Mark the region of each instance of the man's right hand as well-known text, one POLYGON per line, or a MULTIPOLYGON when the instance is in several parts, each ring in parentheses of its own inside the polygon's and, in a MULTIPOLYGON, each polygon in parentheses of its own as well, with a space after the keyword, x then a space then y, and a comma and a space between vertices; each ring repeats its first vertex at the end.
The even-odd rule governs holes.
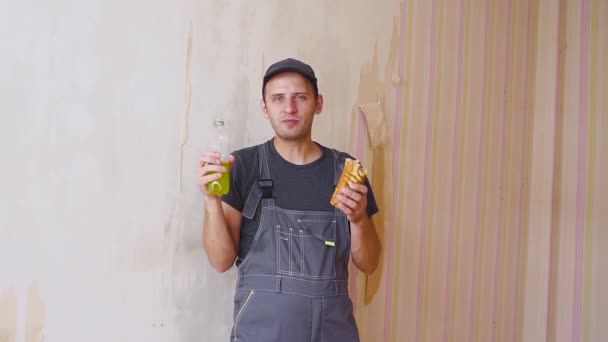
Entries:
MULTIPOLYGON (((202 193, 205 194, 205 198, 214 197, 218 197, 209 194, 208 184, 221 178, 222 174, 227 171, 225 167, 221 165, 220 157, 220 153, 213 151, 206 151, 201 155, 198 166, 198 173, 197 171, 199 187, 202 193)), ((234 162, 236 158, 232 155, 228 155, 228 161, 231 167, 234 162)))

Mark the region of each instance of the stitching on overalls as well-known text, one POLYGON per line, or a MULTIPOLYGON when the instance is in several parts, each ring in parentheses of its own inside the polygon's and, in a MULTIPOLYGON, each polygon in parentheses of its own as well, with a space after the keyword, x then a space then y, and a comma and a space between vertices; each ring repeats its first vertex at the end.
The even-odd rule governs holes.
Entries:
POLYGON ((324 342, 324 297, 321 297, 322 304, 321 317, 321 342, 324 342))

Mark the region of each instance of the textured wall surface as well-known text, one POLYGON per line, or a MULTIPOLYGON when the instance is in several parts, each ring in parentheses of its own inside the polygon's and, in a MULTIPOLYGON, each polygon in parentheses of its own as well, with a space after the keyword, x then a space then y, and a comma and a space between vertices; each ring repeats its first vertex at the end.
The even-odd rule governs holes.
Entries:
POLYGON ((234 270, 218 275, 209 267, 201 245, 202 205, 194 174, 198 153, 209 144, 212 118, 223 115, 233 131, 234 149, 266 140, 273 134, 258 108, 261 75, 270 63, 290 55, 313 64, 327 103, 323 114, 316 118, 314 139, 357 155, 366 164, 382 210, 375 220, 384 246, 380 269, 370 277, 352 273, 351 290, 363 342, 400 341, 603 341, 608 334, 606 245, 608 241, 608 158, 608 97, 608 3, 604 0, 514 0, 260 1, 54 1, 43 4, 32 0, 0 4, 0 116, 0 318, 0 342, 145 341, 226 341, 231 325, 234 270))

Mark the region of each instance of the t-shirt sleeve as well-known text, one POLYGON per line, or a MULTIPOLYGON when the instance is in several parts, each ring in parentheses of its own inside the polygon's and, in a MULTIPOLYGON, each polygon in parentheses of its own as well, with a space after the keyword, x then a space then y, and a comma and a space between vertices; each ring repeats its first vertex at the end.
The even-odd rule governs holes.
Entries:
POLYGON ((368 179, 366 179, 364 184, 368 187, 367 202, 367 206, 366 210, 369 218, 370 217, 371 219, 371 217, 379 212, 379 210, 375 197, 371 184, 368 179))

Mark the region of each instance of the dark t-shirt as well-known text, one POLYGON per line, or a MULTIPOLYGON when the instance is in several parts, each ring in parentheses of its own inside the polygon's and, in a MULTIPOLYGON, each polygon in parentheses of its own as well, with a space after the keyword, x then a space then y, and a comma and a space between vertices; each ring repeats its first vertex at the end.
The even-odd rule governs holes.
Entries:
MULTIPOLYGON (((334 190, 334 162, 333 153, 330 149, 319 144, 323 152, 322 157, 306 165, 295 165, 282 158, 276 150, 272 139, 265 143, 268 149, 268 164, 273 185, 273 196, 278 207, 289 210, 310 211, 334 211, 334 207, 329 203, 334 190)), ((235 162, 231 169, 230 190, 229 194, 223 196, 222 200, 242 213, 251 188, 260 177, 259 152, 258 146, 252 146, 234 152, 235 162)), ((237 265, 245 258, 252 244, 259 225, 261 210, 257 209, 252 220, 243 216, 240 234, 240 247, 237 265)), ((368 188, 368 197, 367 212, 370 217, 379 211, 370 183, 366 180, 368 188)), ((355 159, 347 153, 340 152, 339 157, 340 162, 345 158, 355 159)))

